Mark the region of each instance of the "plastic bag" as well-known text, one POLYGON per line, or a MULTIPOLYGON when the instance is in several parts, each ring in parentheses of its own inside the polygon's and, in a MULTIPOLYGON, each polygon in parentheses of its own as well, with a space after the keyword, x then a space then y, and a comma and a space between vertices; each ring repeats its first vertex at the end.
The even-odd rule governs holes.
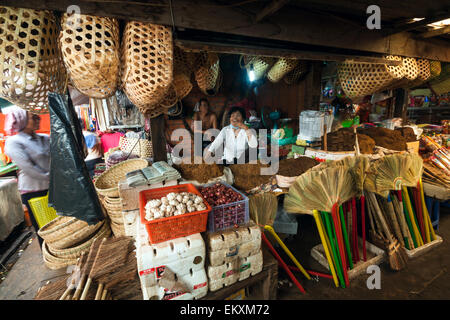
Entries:
POLYGON ((91 225, 97 223, 105 218, 103 211, 94 186, 84 161, 84 151, 85 145, 80 125, 78 121, 70 98, 54 93, 49 93, 49 105, 51 125, 50 145, 51 159, 49 193, 49 206, 54 208, 60 216, 70 216, 84 221, 91 225))

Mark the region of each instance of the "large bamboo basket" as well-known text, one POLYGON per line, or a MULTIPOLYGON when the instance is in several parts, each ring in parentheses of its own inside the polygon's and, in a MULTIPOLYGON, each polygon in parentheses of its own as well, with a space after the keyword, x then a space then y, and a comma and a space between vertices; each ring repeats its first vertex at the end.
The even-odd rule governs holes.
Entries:
POLYGON ((190 82, 190 77, 183 73, 175 73, 174 76, 173 84, 174 84, 177 97, 178 101, 186 97, 191 91, 193 87, 193 85, 191 81, 190 82))
POLYGON ((198 86, 203 93, 207 95, 212 95, 216 93, 216 90, 215 90, 220 70, 220 62, 219 57, 216 53, 212 53, 200 52, 197 57, 197 67, 194 72, 196 81, 198 86))
POLYGON ((62 29, 60 35, 60 43, 63 59, 73 84, 80 92, 87 96, 94 98, 107 98, 115 94, 119 79, 119 48, 120 44, 119 39, 119 28, 118 21, 113 18, 109 18, 85 15, 73 14, 72 15, 64 14, 62 20, 62 29))
POLYGON ((128 22, 124 31, 121 56, 123 69, 121 73, 121 78, 123 88, 127 96, 133 104, 137 106, 144 114, 151 114, 153 110, 158 107, 168 91, 173 80, 173 46, 172 33, 169 27, 154 24, 138 22, 128 22))
POLYGON ((190 55, 184 51, 184 50, 177 46, 174 46, 174 57, 173 55, 174 61, 174 74, 183 74, 189 77, 189 79, 193 71, 193 58, 192 60, 193 55, 190 55))
POLYGON ((253 70, 255 77, 255 81, 262 79, 266 74, 268 70, 272 67, 276 60, 276 58, 259 56, 240 56, 240 62, 241 68, 244 68, 248 71, 253 70))
POLYGON ((418 59, 416 60, 419 72, 417 77, 419 80, 426 81, 430 79, 431 77, 431 71, 430 62, 426 59, 418 59))
POLYGON ((439 76, 441 73, 441 65, 440 61, 432 61, 434 60, 430 61, 430 66, 431 78, 433 78, 439 76))
POLYGON ((268 73, 267 74, 267 79, 272 82, 274 83, 278 82, 287 74, 295 68, 298 63, 298 60, 294 59, 281 58, 276 61, 276 62, 270 69, 268 73))
POLYGON ((14 104, 28 111, 38 114, 48 113, 48 92, 56 92, 61 93, 65 90, 66 74, 58 46, 58 27, 55 16, 49 11, 6 7, 1 6, 0 11, 0 73, 1 87, 0 96, 14 104))
POLYGON ((133 154, 138 156, 141 158, 152 158, 153 156, 152 142, 146 139, 129 138, 122 136, 119 141, 119 146, 120 150, 124 151, 124 152, 133 154))
POLYGON ((414 58, 408 57, 404 57, 403 60, 403 64, 405 69, 405 73, 404 77, 408 80, 415 80, 419 75, 419 67, 416 59, 414 58))
POLYGON ((404 64, 404 58, 397 56, 385 56, 386 59, 397 61, 402 61, 402 63, 396 66, 390 66, 383 64, 357 63, 343 63, 338 66, 338 76, 341 86, 344 91, 350 98, 361 97, 392 87, 397 83, 401 82, 405 76, 407 71, 404 64))

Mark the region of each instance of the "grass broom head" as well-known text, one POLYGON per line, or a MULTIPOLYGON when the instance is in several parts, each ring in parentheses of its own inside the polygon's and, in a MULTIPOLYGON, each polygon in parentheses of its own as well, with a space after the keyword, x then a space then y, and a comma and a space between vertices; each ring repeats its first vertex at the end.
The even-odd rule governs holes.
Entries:
POLYGON ((96 256, 98 252, 99 247, 101 243, 101 239, 100 238, 96 238, 92 243, 88 254, 85 262, 81 264, 81 276, 85 275, 87 276, 90 272, 96 256))
POLYGON ((339 205, 347 201, 356 195, 355 181, 350 168, 344 165, 340 165, 333 167, 329 167, 322 170, 311 170, 298 177, 295 182, 290 188, 288 193, 284 199, 284 207, 287 212, 294 213, 313 214, 313 210, 331 212, 333 205, 337 203, 339 205))
POLYGON ((406 255, 405 248, 398 242, 397 238, 396 240, 395 238, 393 242, 389 244, 388 251, 389 263, 391 268, 396 271, 399 271, 405 268, 407 264, 408 258, 407 253, 406 255))
POLYGON ((271 192, 266 192, 249 196, 249 208, 250 218, 254 221, 259 225, 272 225, 276 217, 278 205, 278 199, 276 195, 271 192))
POLYGON ((394 154, 392 155, 388 155, 383 157, 378 160, 372 162, 366 173, 366 178, 364 181, 364 189, 368 191, 376 193, 386 198, 387 198, 391 190, 401 190, 402 186, 417 186, 416 173, 412 170, 414 161, 418 165, 417 158, 410 157, 410 154, 394 154))
POLYGON ((95 280, 99 277, 106 274, 119 267, 124 265, 126 261, 128 255, 130 243, 132 238, 123 236, 124 237, 108 238, 103 238, 102 240, 95 259, 90 272, 89 277, 95 280))
POLYGON ((64 275, 57 280, 56 280, 40 288, 34 299, 35 300, 58 300, 65 291, 67 288, 67 281, 70 276, 71 275, 64 275))

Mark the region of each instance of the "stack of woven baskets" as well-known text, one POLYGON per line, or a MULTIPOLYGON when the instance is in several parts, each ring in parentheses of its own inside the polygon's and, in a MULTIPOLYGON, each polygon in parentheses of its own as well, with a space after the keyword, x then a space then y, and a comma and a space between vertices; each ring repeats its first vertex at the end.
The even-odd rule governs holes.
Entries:
POLYGON ((42 247, 43 257, 45 264, 52 270, 63 268, 67 266, 76 264, 79 257, 84 253, 89 252, 92 242, 97 238, 102 237, 108 237, 112 234, 109 222, 104 220, 94 225, 89 225, 85 222, 72 217, 59 216, 38 230, 38 235, 44 239, 42 247))
POLYGON ((121 162, 118 164, 111 167, 101 174, 95 181, 94 185, 109 218, 111 222, 111 229, 116 237, 126 234, 125 233, 122 211, 122 205, 118 185, 121 180, 125 178, 127 173, 136 170, 142 169, 148 166, 147 160, 143 159, 132 159, 121 162))

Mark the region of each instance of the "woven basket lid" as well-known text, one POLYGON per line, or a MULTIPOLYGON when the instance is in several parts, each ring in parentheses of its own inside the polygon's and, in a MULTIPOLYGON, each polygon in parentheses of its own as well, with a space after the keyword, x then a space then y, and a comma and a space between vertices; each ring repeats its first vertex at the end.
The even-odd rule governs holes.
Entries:
POLYGON ((64 62, 70 76, 72 82, 79 91, 85 95, 94 98, 107 98, 111 96, 115 93, 119 79, 119 27, 117 19, 85 15, 71 14, 73 15, 64 14, 62 21, 62 29, 60 35, 60 44, 64 62))
POLYGON ((298 60, 294 59, 279 58, 276 62, 272 67, 267 74, 267 79, 270 81, 275 83, 279 81, 288 73, 295 68, 295 67, 298 63, 298 60))
POLYGON ((172 33, 169 27, 153 24, 133 21, 127 23, 124 31, 121 56, 123 69, 121 75, 122 86, 126 94, 133 104, 145 113, 147 107, 156 105, 162 100, 169 89, 173 79, 173 48, 172 33))
POLYGON ((0 11, 0 64, 1 86, 0 96, 14 104, 30 112, 39 114, 48 113, 48 92, 54 92, 63 93, 66 80, 66 72, 60 54, 58 46, 58 27, 55 16, 50 11, 5 7, 1 6, 0 11))

